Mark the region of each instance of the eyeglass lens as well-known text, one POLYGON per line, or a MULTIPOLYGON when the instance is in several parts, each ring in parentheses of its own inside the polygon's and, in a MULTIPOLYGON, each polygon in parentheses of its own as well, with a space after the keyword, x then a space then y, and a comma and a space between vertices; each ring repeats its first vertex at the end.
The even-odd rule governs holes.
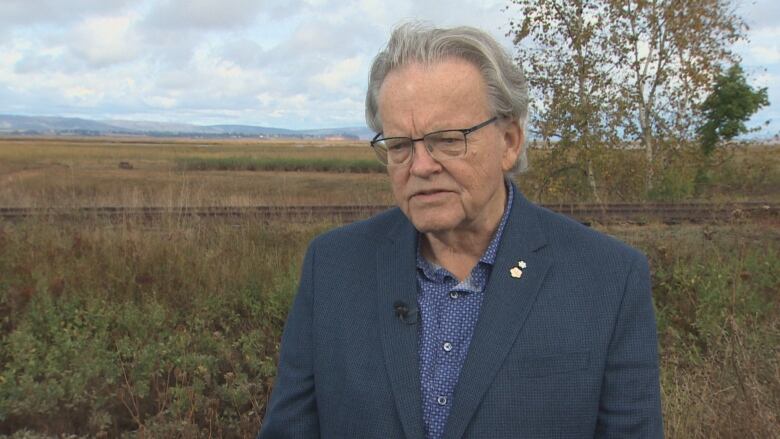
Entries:
MULTIPOLYGON (((432 133, 423 137, 423 142, 426 148, 433 158, 437 160, 444 160, 461 156, 465 153, 466 145, 466 140, 463 132, 454 130, 432 133)), ((377 150, 380 160, 385 161, 389 164, 404 164, 410 159, 413 154, 414 146, 411 138, 392 138, 376 143, 380 150, 377 150)))

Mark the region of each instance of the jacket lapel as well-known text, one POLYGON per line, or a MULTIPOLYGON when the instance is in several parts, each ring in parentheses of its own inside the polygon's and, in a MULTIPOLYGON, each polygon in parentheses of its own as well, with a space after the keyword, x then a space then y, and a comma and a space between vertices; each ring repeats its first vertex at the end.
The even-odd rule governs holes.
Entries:
POLYGON ((444 434, 444 438, 461 438, 483 397, 512 347, 536 299, 540 287, 551 264, 550 260, 535 252, 546 243, 535 209, 515 187, 515 198, 485 292, 480 314, 454 394, 453 406, 450 412, 444 434), (523 271, 519 278, 517 270, 513 274, 509 271, 515 267, 523 271), (525 269, 518 266, 520 261, 524 261, 525 269))
POLYGON ((377 252, 377 280, 378 284, 377 305, 377 317, 381 330, 385 362, 393 394, 406 438, 422 438, 424 433, 421 398, 418 351, 417 328, 418 322, 416 269, 415 260, 417 234, 411 223, 399 212, 399 219, 388 235, 389 239, 379 246, 377 252), (402 302, 407 305, 409 311, 405 321, 398 317, 395 310, 397 302, 402 302))

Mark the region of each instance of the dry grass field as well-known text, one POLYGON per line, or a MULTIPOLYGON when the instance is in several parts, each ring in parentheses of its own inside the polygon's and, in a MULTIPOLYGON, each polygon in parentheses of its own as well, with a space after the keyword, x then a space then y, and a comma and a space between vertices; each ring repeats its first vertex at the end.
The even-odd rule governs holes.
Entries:
MULTIPOLYGON (((164 207, 329 204, 392 204, 387 180, 366 141, 280 140, 217 140, 207 139, 19 137, 0 139, 0 207, 154 206, 164 207), (127 162, 133 169, 120 169, 121 162, 127 162), (294 171, 279 171, 290 167, 294 171)), ((725 159, 712 172, 707 187, 698 193, 694 185, 695 161, 684 155, 657 172, 663 177, 650 197, 657 200, 705 199, 719 201, 738 201, 751 200, 780 201, 780 147, 753 147, 729 150, 725 159)), ((581 169, 569 167, 563 173, 546 159, 550 151, 530 149, 531 170, 515 179, 530 199, 543 202, 581 202, 594 201, 581 169)), ((633 202, 648 199, 642 188, 641 151, 616 151, 597 164, 602 200, 609 202, 633 202)))
POLYGON ((176 140, 108 138, 17 138, 0 140, 0 206, 9 207, 143 206, 232 206, 310 204, 388 204, 391 199, 386 178, 380 173, 354 173, 255 171, 182 171, 177 162, 190 159, 259 158, 301 158, 305 160, 334 159, 348 163, 355 160, 374 161, 374 155, 367 143, 300 140, 249 141, 243 140, 176 140), (120 169, 120 162, 128 162, 133 169, 120 169))

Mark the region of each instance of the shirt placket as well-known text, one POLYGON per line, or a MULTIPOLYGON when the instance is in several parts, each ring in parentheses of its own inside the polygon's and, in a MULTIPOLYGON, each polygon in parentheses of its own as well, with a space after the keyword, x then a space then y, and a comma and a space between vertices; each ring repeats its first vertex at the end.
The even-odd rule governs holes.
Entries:
POLYGON ((445 283, 446 288, 441 294, 437 294, 437 309, 441 310, 434 333, 435 335, 433 372, 435 387, 430 395, 432 410, 437 418, 441 419, 440 425, 445 425, 453 400, 453 393, 458 379, 460 367, 465 356, 466 332, 469 326, 467 319, 468 308, 475 297, 473 292, 462 288, 456 281, 450 280, 445 283))

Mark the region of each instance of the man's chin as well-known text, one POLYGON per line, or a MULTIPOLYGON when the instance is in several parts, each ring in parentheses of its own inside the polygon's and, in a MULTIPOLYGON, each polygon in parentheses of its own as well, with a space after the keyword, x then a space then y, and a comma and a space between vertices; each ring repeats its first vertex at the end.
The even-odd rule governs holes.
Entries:
POLYGON ((411 215, 410 219, 416 230, 421 233, 430 233, 445 232, 455 228, 455 221, 446 216, 439 214, 431 213, 415 214, 414 211, 411 215))

